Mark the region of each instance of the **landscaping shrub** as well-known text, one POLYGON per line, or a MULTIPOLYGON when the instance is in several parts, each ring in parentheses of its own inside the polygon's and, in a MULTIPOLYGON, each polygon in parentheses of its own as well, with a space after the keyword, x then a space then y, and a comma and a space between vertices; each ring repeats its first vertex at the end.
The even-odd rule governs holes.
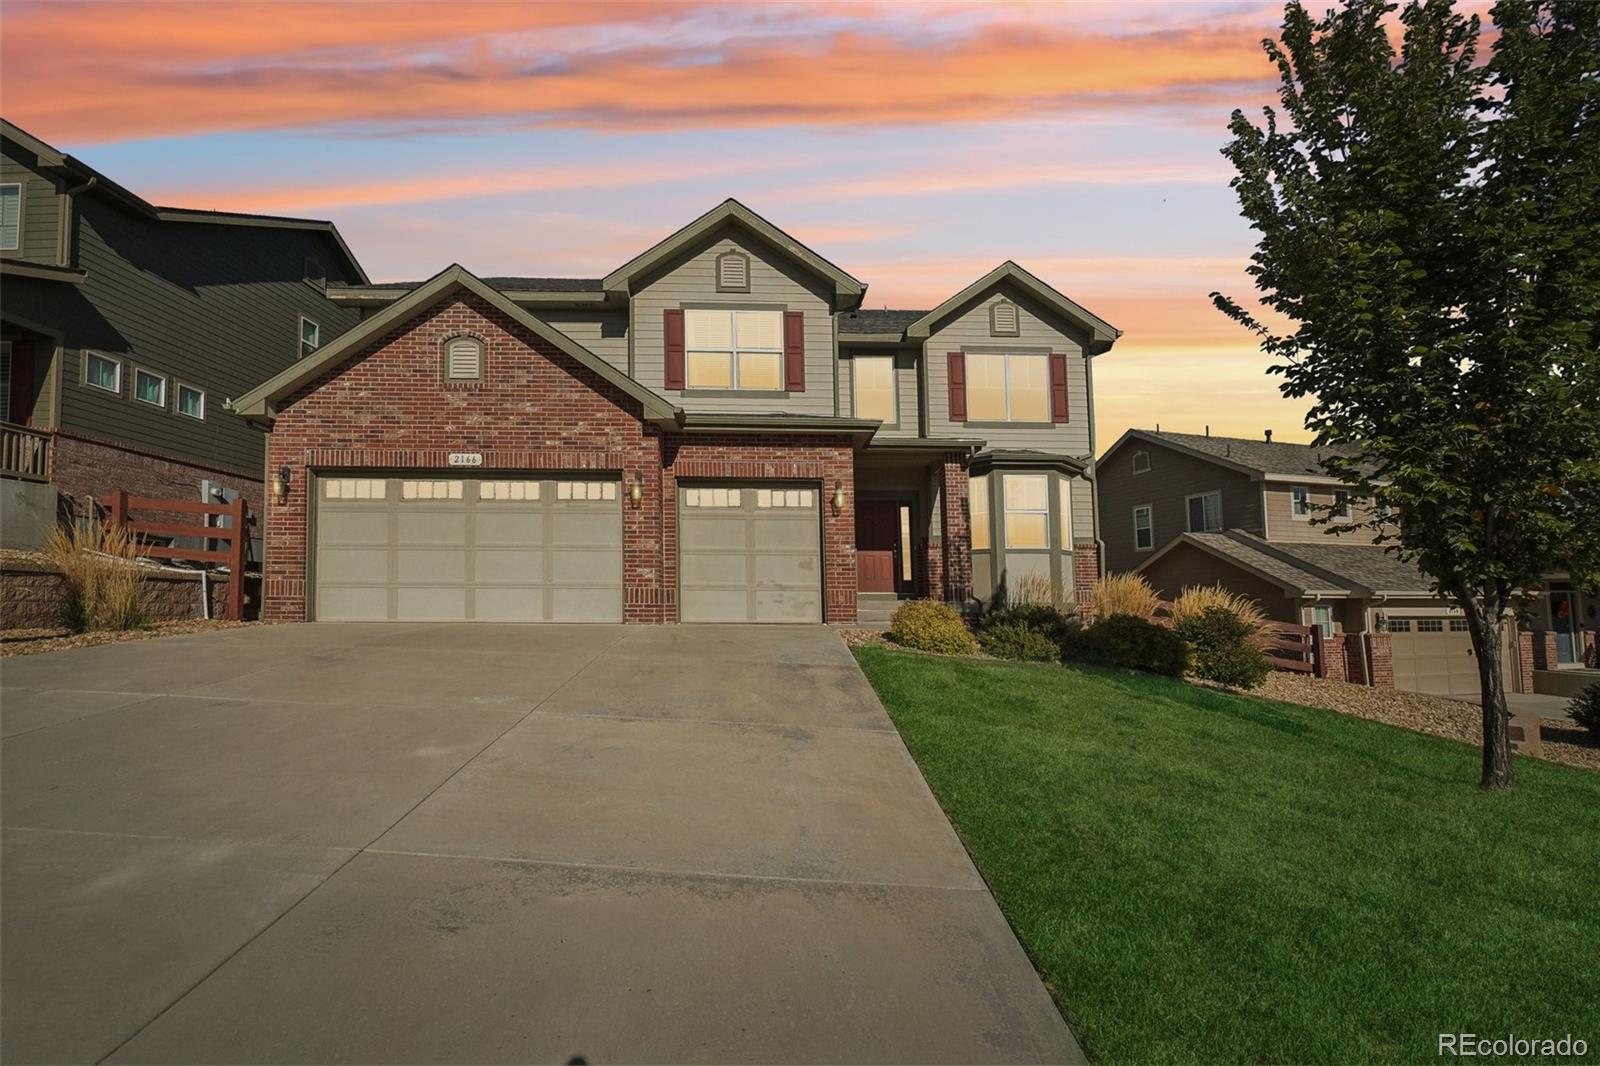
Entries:
POLYGON ((63 575, 66 592, 62 623, 76 632, 92 630, 127 630, 140 627, 145 622, 141 607, 142 577, 137 562, 137 544, 126 529, 92 522, 81 528, 54 528, 42 549, 47 559, 63 575))
POLYGON ((1197 586, 1185 587, 1172 605, 1171 616, 1174 624, 1180 628, 1187 621, 1198 621, 1211 609, 1221 609, 1232 613, 1248 629, 1247 640, 1259 646, 1271 637, 1271 625, 1257 602, 1251 598, 1231 592, 1219 584, 1212 586, 1197 586))
POLYGON ((1096 620, 1105 620, 1115 616, 1129 616, 1146 621, 1154 615, 1159 599, 1152 587, 1143 577, 1133 574, 1107 574, 1096 584, 1093 597, 1093 613, 1096 620))
POLYGON ((1190 653, 1187 643, 1171 629, 1132 615, 1113 614, 1085 628, 1069 630, 1063 649, 1065 659, 1180 677, 1188 669, 1190 653))
POLYGON ((997 658, 1020 661, 1052 662, 1060 660, 1062 650, 1056 639, 1024 622, 1006 622, 988 626, 982 632, 980 642, 984 651, 997 658))
POLYGON ((1044 603, 1024 603, 986 612, 979 623, 980 641, 991 628, 1010 626, 1023 626, 1044 635, 1059 647, 1068 629, 1076 625, 1076 619, 1068 617, 1055 607, 1044 603))
POLYGON ((1590 684, 1577 696, 1570 701, 1567 707, 1568 713, 1596 739, 1600 741, 1600 681, 1590 684))
POLYGON ((951 605, 939 601, 923 599, 905 602, 895 611, 890 624, 890 635, 894 641, 908 648, 945 654, 973 654, 978 646, 961 616, 951 605))
POLYGON ((1269 669, 1258 641, 1261 628, 1257 622, 1241 616, 1229 607, 1209 606, 1199 615, 1189 611, 1176 621, 1172 631, 1192 648, 1191 674, 1234 688, 1247 689, 1258 687, 1265 679, 1269 669))

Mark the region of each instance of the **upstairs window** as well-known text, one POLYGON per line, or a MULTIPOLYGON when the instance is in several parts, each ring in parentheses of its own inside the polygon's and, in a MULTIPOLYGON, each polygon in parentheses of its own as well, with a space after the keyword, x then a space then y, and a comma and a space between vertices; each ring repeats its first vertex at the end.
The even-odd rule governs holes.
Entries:
POLYGON ((1294 486, 1291 490, 1291 514, 1294 519, 1308 519, 1310 515, 1310 497, 1309 488, 1302 486, 1294 486))
POLYGON ((1016 422, 1049 423, 1051 419, 1050 405, 1048 355, 969 353, 965 357, 967 381, 967 419, 974 422, 1016 422))
POLYGON ((167 381, 165 377, 136 367, 134 374, 134 399, 162 408, 166 405, 167 393, 167 381))
POLYGON ((686 385, 689 389, 780 391, 783 387, 783 312, 778 310, 686 309, 684 313, 686 385))
POLYGON ((1344 490, 1335 490, 1334 495, 1333 517, 1335 521, 1348 522, 1352 520, 1349 498, 1349 493, 1344 490))
POLYGON ((17 250, 20 246, 20 222, 22 187, 20 183, 0 184, 0 250, 17 250))
POLYGON ((445 350, 446 378, 452 381, 481 381, 483 362, 483 344, 475 337, 455 337, 446 342, 445 350))
POLYGON ((896 423, 897 419, 894 374, 894 360, 892 356, 857 356, 852 361, 855 404, 854 410, 856 418, 877 419, 888 424, 896 423))
POLYGON ((320 347, 320 327, 318 323, 302 315, 300 319, 300 354, 302 358, 309 355, 320 347))
POLYGON ((1000 301, 990 306, 990 326, 992 336, 1018 336, 1020 331, 1020 317, 1017 305, 1008 301, 1000 301))
POLYGON ((206 397, 204 390, 188 385, 180 383, 176 387, 176 409, 179 414, 188 417, 203 420, 205 416, 206 397))
POLYGON ((1217 531, 1222 528, 1220 492, 1212 492, 1188 497, 1186 502, 1188 523, 1187 527, 1190 532, 1217 531))
POLYGON ((727 251, 716 258, 716 282, 717 292, 748 292, 750 288, 750 261, 747 255, 734 251, 727 251))
POLYGON ((84 352, 84 383, 91 387, 118 394, 121 392, 121 365, 120 361, 96 352, 84 352))
POLYGON ((1150 471, 1150 460, 1149 453, 1143 450, 1139 450, 1134 453, 1132 457, 1132 471, 1136 474, 1144 473, 1150 471))
POLYGON ((1152 505, 1139 505, 1133 509, 1133 521, 1135 549, 1139 551, 1151 550, 1154 544, 1153 531, 1153 512, 1152 505))

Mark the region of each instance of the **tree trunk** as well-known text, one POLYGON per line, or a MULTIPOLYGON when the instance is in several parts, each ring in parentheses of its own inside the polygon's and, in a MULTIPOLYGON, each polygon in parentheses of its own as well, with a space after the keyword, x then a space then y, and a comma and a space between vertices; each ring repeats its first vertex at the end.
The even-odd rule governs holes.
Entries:
POLYGON ((1479 787, 1486 789, 1511 789, 1514 784, 1509 738, 1509 715, 1505 692, 1502 654, 1503 642, 1504 612, 1498 609, 1492 592, 1481 600, 1474 597, 1462 597, 1479 674, 1482 715, 1482 771, 1479 787))

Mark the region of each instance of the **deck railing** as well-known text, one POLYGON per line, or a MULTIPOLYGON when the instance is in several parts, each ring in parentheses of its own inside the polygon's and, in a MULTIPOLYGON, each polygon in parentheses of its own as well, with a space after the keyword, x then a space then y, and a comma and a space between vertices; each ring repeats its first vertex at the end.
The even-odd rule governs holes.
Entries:
POLYGON ((141 556, 172 560, 189 560, 226 565, 229 569, 226 618, 237 621, 243 618, 245 548, 249 538, 247 505, 242 496, 225 505, 182 500, 131 496, 124 490, 117 490, 110 498, 110 524, 125 527, 133 533, 158 536, 200 538, 200 546, 195 548, 142 544, 138 550, 141 556), (197 524, 158 520, 144 520, 130 517, 133 510, 201 515, 197 524), (205 525, 205 516, 227 516, 231 522, 227 527, 205 525), (226 550, 213 550, 206 547, 208 541, 226 541, 226 550))
POLYGON ((6 422, 0 422, 0 476, 40 482, 47 481, 49 474, 50 433, 6 422))

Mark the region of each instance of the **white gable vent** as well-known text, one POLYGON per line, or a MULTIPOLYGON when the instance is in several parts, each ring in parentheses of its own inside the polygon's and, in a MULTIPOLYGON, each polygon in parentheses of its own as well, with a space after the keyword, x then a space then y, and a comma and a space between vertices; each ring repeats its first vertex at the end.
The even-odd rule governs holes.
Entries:
POLYGON ((749 291, 749 258, 740 252, 728 251, 719 256, 716 261, 717 287, 719 291, 734 291, 745 292, 749 291))
POLYGON ((1000 301, 991 306, 991 334, 997 336, 1016 336, 1019 332, 1019 315, 1017 305, 1008 301, 1000 301))
POLYGON ((458 337, 449 341, 446 346, 446 375, 449 380, 479 380, 482 374, 483 347, 481 342, 475 338, 467 337, 458 337))

